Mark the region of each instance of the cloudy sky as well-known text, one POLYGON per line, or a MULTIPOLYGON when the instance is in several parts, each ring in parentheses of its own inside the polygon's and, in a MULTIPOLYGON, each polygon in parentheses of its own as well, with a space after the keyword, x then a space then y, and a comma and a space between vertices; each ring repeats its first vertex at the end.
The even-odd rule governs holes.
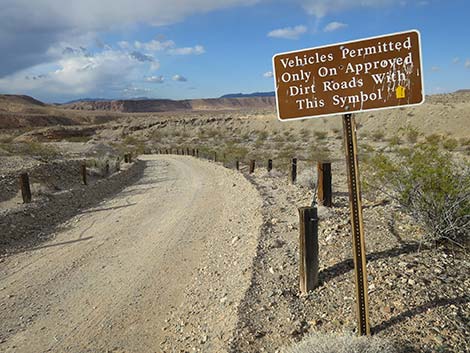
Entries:
POLYGON ((462 88, 470 88, 470 27, 468 21, 470 2, 465 0, 214 0, 81 0, 68 3, 61 0, 0 0, 0 93, 28 94, 47 102, 62 102, 83 97, 118 98, 148 97, 176 99, 219 96, 226 93, 264 91, 273 91, 271 59, 273 54, 277 53, 412 29, 421 30, 426 93, 447 92, 462 88))

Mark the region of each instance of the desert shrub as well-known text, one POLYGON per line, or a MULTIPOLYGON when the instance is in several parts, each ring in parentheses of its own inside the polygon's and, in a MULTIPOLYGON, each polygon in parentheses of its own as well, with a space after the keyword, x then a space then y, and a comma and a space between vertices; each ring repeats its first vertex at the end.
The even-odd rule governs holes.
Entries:
POLYGON ((71 136, 64 139, 68 142, 85 143, 89 141, 92 139, 92 136, 71 136))
POLYGON ((470 164, 462 162, 455 162, 447 152, 439 150, 438 146, 421 143, 411 148, 397 150, 397 157, 393 159, 383 154, 377 154, 368 160, 365 170, 365 184, 373 189, 387 194, 398 201, 401 206, 426 230, 425 240, 432 242, 440 242, 446 240, 463 245, 468 242, 470 234, 470 164))
POLYGON ((307 151, 307 158, 308 160, 317 162, 318 161, 326 161, 331 160, 331 155, 330 151, 326 145, 321 145, 313 144, 307 151))
POLYGON ((49 145, 37 142, 22 142, 20 143, 6 143, 0 144, 0 148, 8 152, 8 153, 28 156, 49 159, 57 158, 60 154, 57 149, 49 145))
POLYGON ((306 138, 308 138, 309 132, 309 130, 305 128, 302 128, 300 131, 300 136, 305 139, 306 138))
POLYGON ((375 150, 373 146, 367 143, 361 143, 358 145, 359 149, 359 154, 361 155, 366 154, 370 154, 374 152, 375 150))
POLYGON ((300 342, 291 347, 283 349, 281 353, 399 353, 404 351, 396 347, 391 341, 378 337, 358 337, 350 335, 324 334, 317 333, 306 337, 300 342))
POLYGON ((257 135, 258 135, 257 139, 260 140, 265 140, 267 139, 269 135, 267 131, 261 130, 259 131, 257 131, 257 135))
POLYGON ((112 156, 102 156, 97 158, 86 161, 88 166, 91 170, 91 174, 96 176, 105 177, 120 170, 121 168, 121 160, 112 156))
POLYGON ((284 142, 284 138, 279 134, 277 134, 273 137, 273 141, 276 142, 280 143, 284 142))
POLYGON ((421 134, 418 129, 410 124, 409 124, 404 127, 399 129, 405 136, 406 138, 409 143, 415 143, 417 142, 419 137, 421 134))
POLYGON ((322 140, 326 139, 327 135, 328 135, 327 132, 323 131, 314 131, 314 135, 317 139, 322 140))
POLYGON ((401 144, 402 143, 401 138, 397 135, 392 136, 389 140, 389 145, 392 146, 396 146, 401 144))
POLYGON ((442 141, 442 145, 446 150, 451 151, 455 150, 458 146, 459 145, 458 141, 454 138, 448 138, 442 141))
POLYGON ((437 134, 432 134, 427 136, 426 135, 425 140, 426 142, 431 145, 438 145, 442 139, 442 136, 437 134))
POLYGON ((461 138, 460 140, 459 138, 460 145, 464 147, 470 146, 470 138, 461 138))
POLYGON ((219 131, 216 129, 209 129, 206 131, 206 135, 210 138, 214 138, 218 136, 219 135, 219 131))
POLYGON ((297 179, 297 184, 303 186, 304 186, 310 189, 315 189, 315 175, 313 169, 314 168, 306 168, 308 169, 304 169, 298 174, 297 179))
POLYGON ((137 154, 142 154, 145 152, 146 148, 145 142, 133 136, 129 135, 124 138, 123 143, 125 146, 123 147, 126 152, 131 152, 137 154))
POLYGON ((378 130, 373 132, 372 132, 371 136, 374 141, 379 141, 383 140, 384 136, 384 132, 382 130, 378 130))

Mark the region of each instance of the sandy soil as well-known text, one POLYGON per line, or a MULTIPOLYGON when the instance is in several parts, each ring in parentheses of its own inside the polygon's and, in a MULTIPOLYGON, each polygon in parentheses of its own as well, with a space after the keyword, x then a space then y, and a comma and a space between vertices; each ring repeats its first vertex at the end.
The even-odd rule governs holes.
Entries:
POLYGON ((178 156, 145 156, 147 166, 142 179, 93 209, 87 209, 63 225, 52 240, 21 253, 2 259, 0 277, 0 352, 160 352, 165 344, 175 351, 187 342, 198 342, 202 351, 221 352, 236 325, 238 305, 250 283, 250 265, 255 255, 261 222, 261 202, 255 188, 238 173, 219 167, 208 166, 209 162, 178 156), (167 329, 167 324, 176 317, 182 322, 178 333, 167 329), (199 320, 191 320, 193 314, 199 320))

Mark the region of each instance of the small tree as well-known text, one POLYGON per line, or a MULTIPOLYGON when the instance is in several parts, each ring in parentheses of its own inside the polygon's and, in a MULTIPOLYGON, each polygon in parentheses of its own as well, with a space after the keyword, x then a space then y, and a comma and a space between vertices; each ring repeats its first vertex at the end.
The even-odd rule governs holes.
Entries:
POLYGON ((442 152, 437 146, 420 143, 411 148, 397 149, 397 158, 393 159, 382 154, 378 154, 369 159, 365 171, 365 184, 371 188, 387 194, 398 201, 423 227, 426 231, 426 240, 435 241, 448 240, 463 245, 469 242, 470 234, 470 164, 455 162, 447 152, 442 152))

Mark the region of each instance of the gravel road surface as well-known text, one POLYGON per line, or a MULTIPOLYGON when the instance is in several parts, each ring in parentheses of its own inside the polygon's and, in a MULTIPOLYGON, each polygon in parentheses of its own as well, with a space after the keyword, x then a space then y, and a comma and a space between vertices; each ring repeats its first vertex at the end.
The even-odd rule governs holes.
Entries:
POLYGON ((198 351, 223 352, 235 329, 238 306, 250 284, 252 264, 262 222, 260 196, 251 184, 240 174, 209 162, 182 156, 143 156, 146 166, 143 178, 93 209, 87 209, 65 223, 50 241, 3 259, 0 265, 0 352, 169 352, 192 348, 198 351))

